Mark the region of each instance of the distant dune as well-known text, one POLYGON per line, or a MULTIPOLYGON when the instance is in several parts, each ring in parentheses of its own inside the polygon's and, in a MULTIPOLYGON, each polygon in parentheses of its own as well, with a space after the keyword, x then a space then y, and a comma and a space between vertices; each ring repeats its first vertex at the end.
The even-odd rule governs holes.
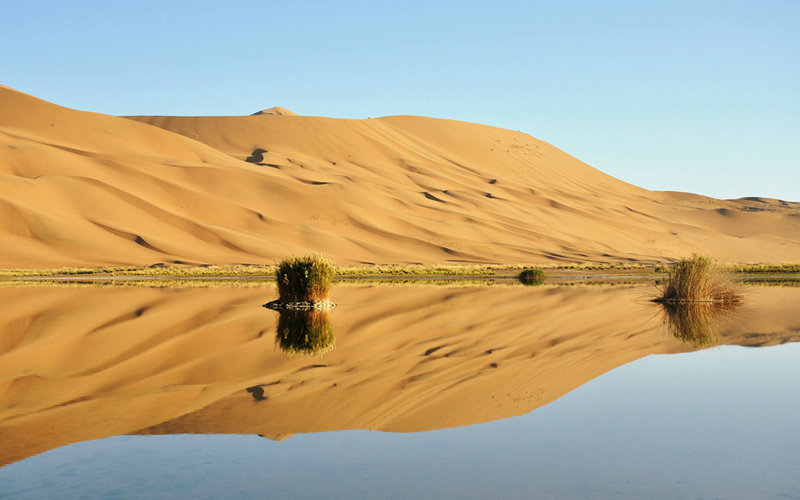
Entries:
POLYGON ((410 116, 355 120, 297 116, 279 107, 242 117, 115 117, 64 108, 0 86, 0 267, 50 267, 72 265, 186 263, 270 263, 288 254, 320 252, 341 264, 384 263, 492 263, 661 261, 702 250, 726 261, 800 261, 800 205, 762 197, 725 201, 692 194, 648 191, 607 176, 552 146, 522 133, 470 123, 410 116))
POLYGON ((271 108, 265 109, 252 114, 255 115, 282 115, 295 116, 297 114, 285 108, 278 106, 276 106, 271 108))

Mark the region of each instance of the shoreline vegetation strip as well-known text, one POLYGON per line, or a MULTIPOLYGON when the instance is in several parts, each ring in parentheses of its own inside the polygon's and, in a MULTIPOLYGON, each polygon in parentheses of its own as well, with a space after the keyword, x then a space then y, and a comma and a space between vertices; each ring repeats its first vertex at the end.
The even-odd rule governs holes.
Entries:
MULTIPOLYGON (((163 277, 74 277, 0 278, 0 287, 135 287, 158 288, 248 288, 274 287, 276 282, 274 277, 238 278, 191 277, 187 278, 163 277)), ((495 286, 529 287, 514 276, 490 277, 469 276, 409 277, 382 277, 337 278, 333 282, 337 287, 360 286, 388 286, 400 287, 429 286, 457 288, 495 286)), ((580 274, 569 276, 549 277, 537 284, 550 287, 595 286, 651 286, 663 277, 652 275, 594 275, 580 274)), ((747 286, 800 288, 800 275, 751 275, 742 279, 741 283, 747 286)))
MULTIPOLYGON (((667 274, 669 263, 653 264, 590 264, 585 264, 443 265, 423 265, 417 264, 401 265, 345 266, 336 268, 334 279, 401 278, 414 278, 425 279, 514 278, 524 269, 537 268, 543 270, 546 278, 577 278, 582 273, 588 274, 587 278, 595 278, 599 275, 618 276, 637 276, 658 278, 667 274)), ((75 267, 40 269, 0 269, 0 281, 99 279, 117 280, 126 278, 167 280, 172 279, 255 280, 273 280, 277 265, 157 265, 150 266, 129 267, 121 266, 75 267)), ((741 277, 773 275, 784 277, 791 275, 800 275, 800 263, 755 263, 751 264, 727 264, 722 267, 741 277)))

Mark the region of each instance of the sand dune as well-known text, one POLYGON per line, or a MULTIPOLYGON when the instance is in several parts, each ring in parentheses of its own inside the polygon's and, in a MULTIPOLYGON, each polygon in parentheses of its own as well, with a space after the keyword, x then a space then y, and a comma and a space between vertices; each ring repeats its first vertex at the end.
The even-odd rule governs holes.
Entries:
POLYGON ((5 267, 49 267, 67 265, 190 263, 270 263, 291 253, 321 252, 342 264, 377 263, 524 263, 552 261, 654 261, 702 251, 728 261, 796 261, 800 255, 800 205, 764 198, 723 201, 696 195, 648 191, 609 177, 552 146, 520 132, 455 121, 406 116, 353 120, 297 116, 276 108, 244 117, 114 117, 60 107, 0 86, 0 266, 5 267))
MULTIPOLYGON (((649 354, 682 352, 697 348, 668 335, 656 306, 642 301, 648 290, 637 287, 551 287, 401 288, 342 286, 333 291, 339 305, 330 315, 337 346, 324 356, 291 357, 276 347, 275 335, 276 312, 260 307, 273 296, 273 287, 234 289, 58 288, 0 288, 0 330, 0 465, 68 443, 126 433, 252 433, 278 438, 297 433, 360 428, 407 432, 473 424, 526 413, 552 401, 601 374, 649 354)), ((756 289, 749 292, 748 306, 722 322, 715 344, 766 345, 800 340, 797 289, 756 289)))
POLYGON ((279 106, 275 106, 270 108, 264 109, 252 114, 255 115, 288 115, 295 116, 297 114, 285 108, 279 106))

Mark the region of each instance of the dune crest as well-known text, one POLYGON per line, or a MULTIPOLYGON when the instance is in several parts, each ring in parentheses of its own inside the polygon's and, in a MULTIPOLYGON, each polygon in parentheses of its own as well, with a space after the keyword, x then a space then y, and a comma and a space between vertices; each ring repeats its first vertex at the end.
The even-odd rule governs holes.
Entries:
POLYGON ((233 117, 115 117, 64 108, 7 88, 0 88, 0 256, 1 267, 54 267, 68 265, 146 265, 181 262, 201 264, 272 263, 285 255, 320 252, 341 264, 396 263, 490 263, 655 261, 701 251, 729 261, 797 260, 800 250, 800 204, 760 198, 726 201, 696 195, 648 191, 610 177, 546 143, 522 133, 477 124, 410 116, 355 120, 273 114, 233 117))
POLYGON ((287 109, 280 106, 275 106, 270 108, 264 109, 253 114, 253 116, 260 115, 272 115, 293 116, 297 116, 297 114, 287 109))

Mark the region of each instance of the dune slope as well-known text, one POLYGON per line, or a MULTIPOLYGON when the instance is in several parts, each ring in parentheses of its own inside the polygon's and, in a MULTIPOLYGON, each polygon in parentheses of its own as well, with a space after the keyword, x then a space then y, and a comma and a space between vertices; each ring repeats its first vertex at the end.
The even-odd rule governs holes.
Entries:
POLYGON ((342 264, 377 263, 512 263, 558 261, 650 261, 676 257, 700 250, 730 261, 797 260, 800 255, 800 205, 763 198, 724 201, 695 195, 647 191, 605 175, 552 146, 519 132, 455 121, 406 116, 353 120, 297 116, 277 107, 249 117, 115 117, 64 108, 0 86, 0 267, 52 267, 70 265, 188 263, 270 263, 290 253, 321 252, 342 264))

